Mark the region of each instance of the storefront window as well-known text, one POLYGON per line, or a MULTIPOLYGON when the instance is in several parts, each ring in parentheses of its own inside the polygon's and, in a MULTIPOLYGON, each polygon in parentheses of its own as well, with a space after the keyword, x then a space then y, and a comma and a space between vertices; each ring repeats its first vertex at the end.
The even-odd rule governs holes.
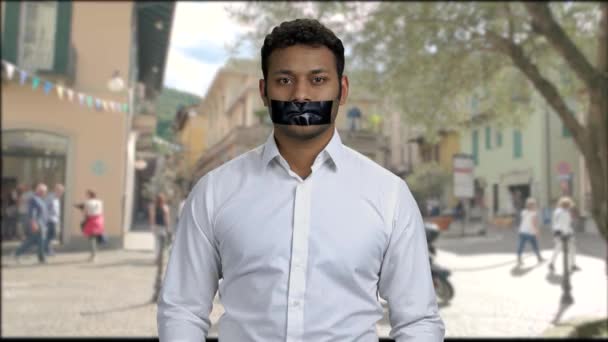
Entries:
POLYGON ((25 183, 32 185, 33 182, 42 181, 51 186, 56 182, 65 183, 65 166, 68 144, 68 139, 64 137, 53 134, 38 131, 16 130, 14 131, 5 131, 2 135, 2 156, 3 178, 13 178, 18 184, 25 183))

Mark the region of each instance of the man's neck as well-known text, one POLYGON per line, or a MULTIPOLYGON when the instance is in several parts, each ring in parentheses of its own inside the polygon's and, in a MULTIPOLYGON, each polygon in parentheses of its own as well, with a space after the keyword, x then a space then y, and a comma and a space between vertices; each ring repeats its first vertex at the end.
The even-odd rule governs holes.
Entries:
POLYGON ((309 176, 312 171, 311 168, 318 154, 325 148, 332 138, 335 130, 334 125, 332 125, 327 130, 317 137, 306 141, 298 140, 283 134, 276 130, 275 129, 274 138, 280 153, 287 162, 292 170, 303 179, 309 176))

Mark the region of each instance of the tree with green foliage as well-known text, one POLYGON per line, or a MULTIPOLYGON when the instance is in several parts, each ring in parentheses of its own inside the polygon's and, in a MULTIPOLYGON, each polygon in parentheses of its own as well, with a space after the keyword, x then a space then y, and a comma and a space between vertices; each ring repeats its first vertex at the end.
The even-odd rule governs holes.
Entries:
POLYGON ((410 190, 417 202, 420 209, 424 212, 426 212, 426 201, 429 199, 441 199, 444 195, 445 190, 452 180, 451 174, 440 167, 438 163, 434 162, 420 164, 414 172, 407 176, 406 181, 410 190))
POLYGON ((171 141, 173 136, 172 125, 174 119, 177 112, 181 106, 191 106, 200 103, 201 99, 199 96, 186 92, 171 88, 165 87, 161 92, 156 101, 157 124, 156 135, 166 140, 171 141))
POLYGON ((360 85, 384 99, 385 108, 398 108, 410 121, 423 126, 428 134, 433 134, 441 128, 470 119, 471 101, 477 103, 477 111, 492 119, 517 122, 530 111, 532 91, 538 94, 559 117, 569 131, 587 166, 592 190, 591 212, 603 237, 608 240, 608 147, 606 132, 608 128, 608 3, 558 2, 402 2, 254 2, 246 6, 228 8, 234 18, 259 30, 246 33, 242 40, 253 40, 257 47, 272 27, 284 21, 302 17, 316 18, 342 37, 347 49, 347 72, 351 77, 351 86, 360 85), (569 99, 576 99, 584 115, 581 120, 569 104, 569 99))

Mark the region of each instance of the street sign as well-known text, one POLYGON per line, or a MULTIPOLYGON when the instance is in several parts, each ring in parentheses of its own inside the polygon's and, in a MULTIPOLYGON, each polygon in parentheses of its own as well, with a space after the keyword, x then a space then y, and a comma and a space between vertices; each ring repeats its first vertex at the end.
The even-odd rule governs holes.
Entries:
POLYGON ((454 196, 458 198, 474 198, 474 161, 472 155, 464 154, 455 154, 453 157, 454 191, 454 196))

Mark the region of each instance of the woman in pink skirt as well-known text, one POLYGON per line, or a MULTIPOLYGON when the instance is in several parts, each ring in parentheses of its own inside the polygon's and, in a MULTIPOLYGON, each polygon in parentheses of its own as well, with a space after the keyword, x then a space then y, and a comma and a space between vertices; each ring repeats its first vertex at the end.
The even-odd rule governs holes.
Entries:
POLYGON ((84 203, 77 205, 83 211, 85 218, 82 224, 82 232, 90 240, 91 255, 89 259, 90 262, 96 262, 96 257, 97 243, 99 238, 104 236, 105 231, 104 229, 103 206, 102 201, 98 199, 95 192, 91 190, 86 190, 86 196, 87 198, 84 203))

